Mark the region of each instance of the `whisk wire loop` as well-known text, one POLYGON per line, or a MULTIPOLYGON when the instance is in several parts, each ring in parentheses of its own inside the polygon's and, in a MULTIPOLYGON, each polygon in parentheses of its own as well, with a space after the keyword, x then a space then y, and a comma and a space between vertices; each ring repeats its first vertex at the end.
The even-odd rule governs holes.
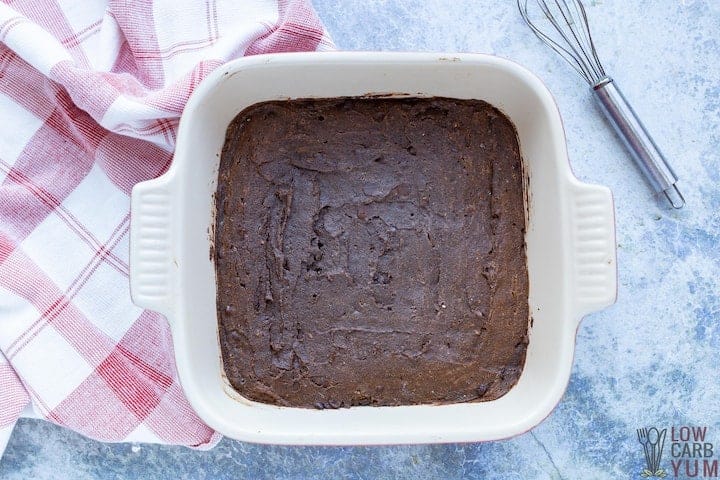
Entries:
POLYGON ((573 67, 589 84, 595 84, 605 77, 605 72, 597 54, 589 27, 586 11, 582 3, 576 0, 534 0, 541 14, 553 28, 553 32, 545 33, 532 19, 532 15, 528 5, 531 0, 517 0, 520 12, 524 20, 539 39, 548 45, 573 67))

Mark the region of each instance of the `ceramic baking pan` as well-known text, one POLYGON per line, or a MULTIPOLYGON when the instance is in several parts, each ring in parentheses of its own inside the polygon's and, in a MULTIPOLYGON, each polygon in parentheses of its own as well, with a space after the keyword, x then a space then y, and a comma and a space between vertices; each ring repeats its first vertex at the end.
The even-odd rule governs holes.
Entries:
POLYGON ((165 314, 171 326, 180 381, 192 406, 207 424, 226 436, 247 441, 284 444, 371 444, 485 441, 508 437, 529 430, 547 416, 562 397, 570 375, 578 323, 583 316, 615 302, 616 278, 613 200, 608 188, 579 182, 570 171, 561 119, 550 93, 534 75, 514 63, 492 56, 464 54, 392 53, 296 53, 243 58, 218 68, 195 90, 181 118, 174 160, 168 172, 159 178, 136 185, 132 192, 131 255, 131 291, 135 304, 165 314), (248 401, 235 392, 224 377, 218 338, 215 274, 211 253, 214 199, 220 154, 228 124, 242 109, 262 101, 293 98, 359 96, 369 94, 403 94, 485 100, 505 112, 517 129, 527 180, 528 218, 526 237, 530 287, 529 302, 532 319, 525 367, 516 386, 496 401, 458 404, 380 407, 362 406, 332 410, 317 410, 274 406, 248 401))

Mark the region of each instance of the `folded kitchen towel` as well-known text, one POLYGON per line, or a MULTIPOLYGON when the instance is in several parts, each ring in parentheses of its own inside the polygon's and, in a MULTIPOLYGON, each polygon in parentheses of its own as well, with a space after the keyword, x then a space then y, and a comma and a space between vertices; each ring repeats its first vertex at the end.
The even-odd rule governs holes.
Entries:
POLYGON ((259 53, 330 49, 334 47, 307 0, 17 0, 0 2, 0 259, 0 455, 9 431, 29 401, 41 417, 99 440, 159 442, 210 448, 220 437, 197 418, 184 397, 176 375, 168 325, 160 315, 131 304, 128 281, 129 194, 134 183, 161 175, 171 162, 179 116, 191 92, 208 73, 229 59, 259 53))

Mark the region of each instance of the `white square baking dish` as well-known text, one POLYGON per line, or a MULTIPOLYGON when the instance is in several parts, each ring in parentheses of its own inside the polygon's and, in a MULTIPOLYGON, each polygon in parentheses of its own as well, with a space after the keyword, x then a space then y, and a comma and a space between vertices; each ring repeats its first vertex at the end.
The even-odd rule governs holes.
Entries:
POLYGON ((584 315, 614 303, 616 295, 614 210, 611 192, 605 187, 580 183, 570 171, 561 120, 552 96, 536 76, 510 61, 491 56, 471 54, 389 53, 335 53, 281 54, 243 58, 218 68, 196 89, 182 116, 174 160, 168 172, 159 178, 136 185, 132 193, 131 256, 131 292, 135 304, 165 314, 171 326, 180 381, 192 406, 205 423, 226 436, 246 441, 282 444, 375 444, 486 441, 508 437, 531 429, 547 416, 562 397, 570 376, 577 325, 584 315), (328 410, 281 407, 248 401, 234 391, 224 376, 218 339, 215 273, 211 255, 215 193, 219 160, 228 124, 244 108, 262 101, 293 98, 359 96, 371 93, 482 99, 501 109, 517 127, 527 181, 528 223, 526 232, 531 318, 526 363, 518 383, 505 396, 489 402, 387 407, 356 407, 328 410))

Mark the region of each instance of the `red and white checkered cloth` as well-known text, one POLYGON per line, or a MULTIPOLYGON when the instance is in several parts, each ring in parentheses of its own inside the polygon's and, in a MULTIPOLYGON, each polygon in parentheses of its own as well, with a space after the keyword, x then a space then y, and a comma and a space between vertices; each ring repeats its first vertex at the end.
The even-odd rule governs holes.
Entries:
POLYGON ((29 401, 40 416, 99 440, 159 442, 210 448, 220 437, 200 421, 189 406, 178 383, 168 325, 161 315, 135 307, 130 301, 128 275, 129 194, 134 183, 161 175, 171 163, 178 119, 191 92, 209 72, 231 58, 260 53, 334 48, 307 0, 1 0, 0 5, 0 263, 0 455, 14 422, 29 401))

